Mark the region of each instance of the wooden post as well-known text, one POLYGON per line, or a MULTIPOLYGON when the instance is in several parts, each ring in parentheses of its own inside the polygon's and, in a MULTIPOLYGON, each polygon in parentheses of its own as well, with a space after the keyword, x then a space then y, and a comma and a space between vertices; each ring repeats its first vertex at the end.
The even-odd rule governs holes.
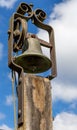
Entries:
POLYGON ((23 124, 19 127, 18 126, 18 130, 52 130, 52 117, 51 100, 51 87, 49 79, 36 76, 28 74, 25 77, 24 75, 24 79, 23 94, 24 92, 23 99, 23 113, 24 117, 23 115, 24 120, 23 124))

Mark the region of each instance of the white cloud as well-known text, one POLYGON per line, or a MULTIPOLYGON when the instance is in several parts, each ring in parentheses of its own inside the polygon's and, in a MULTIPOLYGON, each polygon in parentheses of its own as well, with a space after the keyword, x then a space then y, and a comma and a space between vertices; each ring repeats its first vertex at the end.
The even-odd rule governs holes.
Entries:
POLYGON ((12 76, 11 71, 8 75, 9 80, 12 80, 12 76))
POLYGON ((0 5, 1 7, 12 8, 14 4, 17 0, 0 0, 0 5))
MULTIPOLYGON (((5 104, 8 106, 11 106, 13 103, 13 96, 11 95, 7 95, 9 96, 6 96, 5 104)), ((16 94, 14 96, 15 104, 17 100, 16 94)))
POLYGON ((5 117, 6 116, 2 113, 0 113, 0 120, 4 119, 5 117))
POLYGON ((13 129, 4 124, 0 126, 0 129, 7 130, 13 130, 13 129))
MULTIPOLYGON (((69 83, 70 84, 76 84, 77 82, 77 57, 76 59, 77 55, 77 0, 65 0, 61 3, 56 5, 55 6, 53 9, 53 13, 50 14, 52 15, 50 15, 48 24, 52 26, 54 30, 55 34, 55 39, 56 53, 57 65, 58 75, 56 79, 57 80, 65 84, 69 83)), ((48 41, 48 39, 47 34, 43 31, 39 31, 37 35, 43 39, 48 41)), ((49 52, 48 51, 44 49, 44 51, 48 56, 49 54, 49 52)))
POLYGON ((3 51, 3 45, 4 44, 0 43, 0 61, 2 59, 3 51))
POLYGON ((7 97, 6 95, 6 105, 10 106, 10 104, 11 106, 13 102, 13 98, 12 95, 8 95, 7 97))
POLYGON ((72 102, 77 101, 77 87, 73 86, 69 86, 67 87, 63 84, 59 84, 54 82, 52 86, 54 87, 52 89, 53 101, 62 100, 62 101, 71 103, 72 102))
POLYGON ((76 59, 77 55, 77 37, 76 39, 77 31, 77 19, 76 15, 77 9, 77 0, 66 0, 66 2, 64 2, 55 6, 55 7, 52 14, 51 13, 49 24, 53 26, 55 33, 55 38, 56 50, 57 62, 58 70, 58 74, 59 78, 63 81, 64 80, 67 82, 72 83, 76 82, 77 72, 77 57, 76 59))
POLYGON ((55 117, 55 119, 53 123, 53 130, 76 130, 77 128, 77 115, 69 113, 64 112, 59 114, 55 117))

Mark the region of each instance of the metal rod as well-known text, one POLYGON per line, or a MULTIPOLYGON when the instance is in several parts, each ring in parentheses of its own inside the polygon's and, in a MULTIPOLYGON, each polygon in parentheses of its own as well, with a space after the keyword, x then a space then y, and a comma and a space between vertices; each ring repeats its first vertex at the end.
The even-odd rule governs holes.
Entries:
POLYGON ((14 130, 17 130, 17 126, 16 113, 16 100, 14 90, 14 80, 15 82, 14 72, 12 70, 12 94, 13 100, 14 112, 14 130))

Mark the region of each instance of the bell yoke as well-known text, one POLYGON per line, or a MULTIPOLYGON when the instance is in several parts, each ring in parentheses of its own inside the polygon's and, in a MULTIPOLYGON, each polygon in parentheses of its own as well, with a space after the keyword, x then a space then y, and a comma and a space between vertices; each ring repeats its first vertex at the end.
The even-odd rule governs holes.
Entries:
POLYGON ((52 27, 48 25, 43 23, 43 22, 46 18, 46 14, 43 10, 39 9, 37 9, 33 11, 32 9, 33 5, 31 4, 29 5, 25 3, 21 3, 17 10, 13 15, 10 20, 10 26, 8 32, 9 35, 8 40, 9 51, 8 56, 8 64, 10 68, 18 72, 19 73, 23 72, 22 71, 26 73, 41 73, 46 71, 50 69, 51 69, 51 75, 48 76, 49 79, 56 77, 56 62, 55 53, 54 36, 54 32, 52 27), (39 38, 34 34, 30 33, 27 32, 27 23, 30 19, 31 20, 33 24, 39 28, 40 28, 47 31, 49 35, 49 43, 39 38), (42 53, 42 51, 41 46, 42 46, 46 47, 50 49, 50 59, 42 53))

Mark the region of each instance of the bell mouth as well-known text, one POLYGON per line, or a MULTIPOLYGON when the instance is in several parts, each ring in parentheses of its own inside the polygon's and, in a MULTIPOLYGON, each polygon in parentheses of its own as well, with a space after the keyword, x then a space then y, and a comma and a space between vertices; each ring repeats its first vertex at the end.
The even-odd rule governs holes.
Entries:
POLYGON ((40 55, 34 54, 30 54, 26 55, 21 56, 23 55, 21 55, 15 58, 14 62, 18 65, 22 67, 25 73, 36 73, 34 74, 38 73, 41 73, 46 71, 51 68, 52 62, 51 64, 50 58, 49 60, 46 56, 42 55, 38 54, 40 55))

